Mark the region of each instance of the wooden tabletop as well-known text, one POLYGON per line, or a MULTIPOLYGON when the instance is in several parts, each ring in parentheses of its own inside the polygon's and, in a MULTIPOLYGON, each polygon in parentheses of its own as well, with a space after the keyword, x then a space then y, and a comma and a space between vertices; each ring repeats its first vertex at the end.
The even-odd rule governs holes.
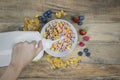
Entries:
MULTIPOLYGON (((44 56, 39 62, 35 63, 30 63, 23 71, 18 79, 19 80, 52 80, 56 79, 61 80, 70 80, 91 79, 101 79, 99 80, 106 79, 120 79, 120 0, 67 0, 18 0, 0 0, 0 32, 13 31, 18 29, 22 24, 23 26, 23 21, 24 17, 28 16, 32 18, 34 17, 34 15, 38 13, 42 15, 43 12, 49 9, 53 10, 53 15, 52 19, 55 19, 54 14, 56 12, 62 9, 66 11, 68 14, 68 16, 61 18, 67 20, 74 25, 77 31, 81 28, 87 27, 88 31, 87 35, 90 36, 90 41, 86 43, 85 47, 88 47, 91 53, 91 57, 82 56, 82 59, 78 66, 70 66, 66 68, 62 69, 54 69, 56 70, 51 69, 50 65, 46 60, 44 56), (71 20, 71 15, 84 15, 85 19, 82 26, 79 26, 71 20)), ((78 51, 83 50, 83 48, 82 48, 77 45, 76 49, 68 56, 63 58, 64 59, 68 58, 72 56, 76 56, 78 51)), ((1 69, 0 67, 0 77, 4 72, 6 68, 7 67, 2 67, 1 69)), ((81 36, 79 34, 79 41, 81 40, 81 36)))

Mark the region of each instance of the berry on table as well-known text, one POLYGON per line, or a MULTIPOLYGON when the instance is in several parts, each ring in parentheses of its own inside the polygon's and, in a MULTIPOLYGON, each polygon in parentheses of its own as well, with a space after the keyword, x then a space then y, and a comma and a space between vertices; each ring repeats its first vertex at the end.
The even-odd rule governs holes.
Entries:
POLYGON ((42 20, 43 23, 46 23, 47 21, 46 17, 45 19, 44 17, 42 20))
POLYGON ((41 20, 44 18, 42 16, 38 16, 38 19, 41 20))
POLYGON ((80 25, 80 26, 84 23, 80 21, 79 23, 78 21, 78 25, 80 25))
POLYGON ((89 52, 85 53, 86 56, 88 57, 92 54, 89 52))
POLYGON ((79 51, 78 54, 80 56, 84 55, 83 54, 83 52, 79 51))
POLYGON ((86 45, 82 42, 80 42, 79 45, 80 46, 82 47, 86 45))
POLYGON ((49 18, 51 18, 51 15, 46 16, 49 18))
POLYGON ((80 29, 79 33, 82 35, 86 35, 87 31, 86 29, 80 29))
POLYGON ((84 51, 86 53, 90 50, 88 48, 84 48, 83 52, 84 51))
POLYGON ((45 17, 49 16, 48 15, 46 12, 42 15, 45 17))
POLYGON ((84 16, 79 16, 80 21, 81 20, 84 20, 84 16))
POLYGON ((84 36, 83 39, 85 41, 89 41, 90 37, 89 39, 89 36, 84 36))
POLYGON ((82 19, 83 20, 84 20, 84 16, 73 16, 72 19, 74 22, 81 26, 82 25, 83 25, 82 19))
POLYGON ((51 9, 50 11, 49 9, 46 13, 49 15, 52 13, 51 9))
POLYGON ((80 22, 80 20, 78 16, 73 16, 72 20, 76 23, 80 22))

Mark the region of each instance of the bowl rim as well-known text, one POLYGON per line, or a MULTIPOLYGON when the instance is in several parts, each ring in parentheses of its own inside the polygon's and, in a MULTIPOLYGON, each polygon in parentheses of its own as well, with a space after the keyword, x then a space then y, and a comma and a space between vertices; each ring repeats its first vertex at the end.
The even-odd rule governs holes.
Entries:
MULTIPOLYGON (((46 28, 47 28, 50 23, 54 23, 58 21, 62 21, 68 24, 72 30, 75 34, 75 39, 71 49, 63 52, 58 52, 56 53, 50 50, 51 49, 46 49, 45 52, 46 52, 50 55, 54 56, 55 57, 63 57, 71 53, 75 48, 77 46, 78 36, 77 32, 75 28, 71 23, 66 20, 62 19, 55 19, 50 21, 44 25, 41 31, 41 35, 43 41, 43 38, 43 33, 44 33, 46 28)), ((42 44, 43 42, 42 40, 42 44)), ((44 37, 44 39, 45 39, 45 38, 44 37)))

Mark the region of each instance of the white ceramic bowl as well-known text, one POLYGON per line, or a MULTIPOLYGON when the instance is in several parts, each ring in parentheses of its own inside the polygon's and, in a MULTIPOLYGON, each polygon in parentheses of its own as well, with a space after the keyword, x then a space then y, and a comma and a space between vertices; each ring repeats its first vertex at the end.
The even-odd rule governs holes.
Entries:
MULTIPOLYGON (((50 23, 54 23, 58 21, 62 21, 68 24, 73 32, 75 33, 75 37, 74 42, 72 45, 72 48, 69 50, 62 52, 57 52, 57 53, 50 50, 51 49, 46 49, 45 51, 49 54, 55 57, 61 57, 65 56, 70 53, 74 50, 77 44, 78 37, 77 32, 73 25, 67 21, 62 19, 57 19, 49 21, 46 25, 45 23, 44 27, 42 28, 41 35, 43 39, 43 33, 44 33, 46 28, 48 27, 50 23)), ((43 44, 44 46, 44 43, 43 44)))

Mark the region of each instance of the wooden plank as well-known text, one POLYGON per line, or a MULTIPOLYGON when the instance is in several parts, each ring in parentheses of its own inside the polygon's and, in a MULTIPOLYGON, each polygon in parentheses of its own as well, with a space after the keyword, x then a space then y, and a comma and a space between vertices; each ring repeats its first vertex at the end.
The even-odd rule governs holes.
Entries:
MULTIPOLYGON (((120 76, 120 66, 118 65, 107 65, 91 64, 80 64, 76 67, 72 67, 72 66, 67 68, 58 70, 54 70, 50 69, 50 67, 46 65, 50 65, 48 64, 46 64, 44 60, 42 63, 42 61, 36 65, 35 64, 31 64, 31 68, 30 65, 27 69, 27 70, 30 69, 32 70, 27 72, 29 73, 27 74, 25 74, 25 77, 29 76, 32 77, 36 76, 37 78, 37 76, 40 77, 46 77, 51 78, 49 77, 53 78, 51 77, 56 78, 69 78, 67 79, 74 78, 79 78, 86 77, 87 79, 87 75, 89 77, 101 76, 105 76, 103 77, 108 76, 112 76, 116 75, 120 76), (43 64, 42 65, 42 66, 39 65, 43 64), (35 66, 37 67, 34 67, 35 66), (60 76, 62 77, 59 77, 60 76)), ((24 76, 24 71, 21 76, 22 77, 24 76)))
POLYGON ((33 17, 36 13, 40 13, 41 14, 45 11, 49 9, 52 9, 53 12, 55 12, 59 10, 63 9, 68 12, 69 15, 85 15, 86 19, 86 21, 84 22, 91 23, 105 23, 103 22, 111 23, 115 22, 119 23, 120 21, 120 4, 119 6, 120 1, 118 0, 87 0, 82 1, 78 0, 74 1, 74 0, 65 1, 67 0, 55 0, 57 1, 51 0, 52 1, 46 0, 34 0, 36 1, 30 0, 11 0, 13 1, 7 0, 1 0, 0 3, 0 22, 22 22, 22 21, 25 16, 28 16, 33 17))
POLYGON ((0 14, 1 12, 0 17, 0 22, 23 22, 23 18, 26 16, 32 17, 37 13, 41 14, 42 11, 43 13, 43 6, 42 8, 43 2, 43 0, 34 0, 36 1, 30 0, 24 0, 26 1, 22 0, 11 0, 13 1, 5 0, 1 0, 0 3, 0 14))
MULTIPOLYGON (((89 78, 85 78, 75 79, 77 78, 73 79, 63 79, 62 77, 62 80, 118 80, 120 79, 120 77, 115 76, 112 76, 108 77, 99 77, 89 78)), ((17 80, 61 80, 59 77, 59 79, 57 78, 20 78, 17 80)))
POLYGON ((119 55, 120 51, 120 43, 116 43, 116 42, 111 43, 107 42, 109 43, 105 42, 106 43, 100 42, 90 42, 88 43, 87 43, 86 47, 88 47, 91 53, 91 57, 90 58, 84 57, 83 58, 82 62, 83 60, 83 62, 92 63, 108 64, 120 64, 120 55, 119 57, 120 53, 119 55))
POLYGON ((22 23, 16 23, 18 24, 14 23, 0 23, 0 32, 4 32, 13 31, 19 30, 19 28, 24 24, 22 23))
POLYGON ((85 54, 83 54, 81 62, 82 61, 84 63, 92 63, 107 64, 120 64, 120 55, 119 57, 120 53, 119 55, 120 51, 120 43, 111 43, 107 42, 109 43, 105 42, 89 42, 83 47, 81 47, 77 46, 73 52, 72 51, 69 55, 68 54, 66 58, 66 56, 61 59, 65 60, 71 57, 77 57, 78 56, 78 52, 80 51, 84 51, 83 50, 86 46, 88 48, 90 53, 91 53, 91 56, 90 57, 86 57, 85 54))
MULTIPOLYGON (((82 26, 81 27, 74 23, 70 20, 69 19, 68 17, 67 20, 73 24, 78 32, 78 36, 79 34, 79 29, 82 28, 83 28, 87 26, 88 30, 88 34, 86 35, 89 35, 91 39, 89 40, 92 41, 98 41, 113 42, 120 42, 120 28, 119 27, 120 23, 106 24, 108 23, 100 24, 101 23, 93 24, 94 23, 88 24, 86 23, 82 26)), ((0 32, 2 32, 11 31, 18 30, 21 25, 23 25, 23 23, 16 23, 18 24, 14 23, 0 23, 0 32)), ((81 38, 83 37, 79 36, 79 40, 81 40, 81 38)))
MULTIPOLYGON (((55 69, 57 70, 50 69, 50 67, 48 63, 44 60, 41 60, 43 61, 36 63, 32 63, 24 69, 19 78, 25 80, 29 79, 30 78, 34 78, 49 79, 47 80, 52 79, 64 79, 62 80, 69 79, 73 80, 77 79, 75 80, 84 79, 97 79, 102 78, 100 79, 108 78, 109 80, 109 77, 114 79, 115 77, 120 79, 120 65, 113 65, 97 64, 87 64, 81 63, 77 66, 76 67, 74 66, 70 66, 66 68, 62 69, 55 69)), ((3 73, 5 68, 2 69, 1 67, 0 72, 0 76, 3 73)))
POLYGON ((91 24, 87 24, 87 23, 83 25, 83 27, 87 26, 88 30, 88 34, 86 35, 89 35, 91 37, 91 41, 101 41, 110 42, 117 41, 115 42, 120 42, 120 23, 108 23, 110 24, 106 23, 102 23, 101 25, 101 23, 93 24, 95 23, 91 24))
POLYGON ((47 4, 43 5, 45 8, 45 10, 50 9, 51 9, 55 12, 59 10, 63 9, 68 12, 69 15, 84 15, 86 19, 86 21, 84 22, 91 23, 102 23, 106 22, 109 23, 114 22, 118 22, 119 24, 120 20, 120 4, 119 6, 120 1, 118 0, 96 0, 98 1, 94 0, 83 0, 85 1, 75 0, 77 1, 72 0, 66 1, 67 0, 62 1, 64 0, 59 0, 53 1, 55 0, 48 1, 50 0, 45 0, 45 3, 47 4))

